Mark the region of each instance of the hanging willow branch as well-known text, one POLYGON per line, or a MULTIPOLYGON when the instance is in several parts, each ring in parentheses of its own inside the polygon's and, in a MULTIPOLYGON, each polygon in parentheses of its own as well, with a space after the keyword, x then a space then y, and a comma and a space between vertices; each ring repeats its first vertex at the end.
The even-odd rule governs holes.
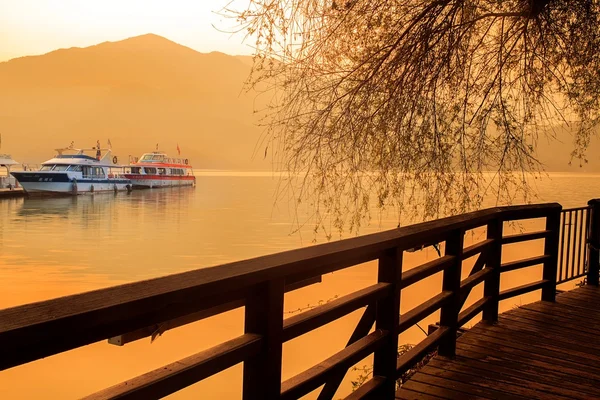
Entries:
POLYGON ((425 219, 481 207, 484 198, 491 195, 501 203, 529 199, 531 192, 528 178, 543 171, 535 151, 539 139, 554 136, 554 127, 570 126, 575 140, 571 157, 583 163, 592 130, 597 124, 600 106, 599 2, 590 0, 347 0, 251 0, 247 10, 230 10, 247 33, 257 40, 251 87, 267 87, 273 96, 266 118, 268 143, 281 167, 290 172, 288 189, 292 188, 295 201, 312 206, 318 227, 330 220, 334 229, 356 231, 375 203, 380 208, 392 206, 425 219))

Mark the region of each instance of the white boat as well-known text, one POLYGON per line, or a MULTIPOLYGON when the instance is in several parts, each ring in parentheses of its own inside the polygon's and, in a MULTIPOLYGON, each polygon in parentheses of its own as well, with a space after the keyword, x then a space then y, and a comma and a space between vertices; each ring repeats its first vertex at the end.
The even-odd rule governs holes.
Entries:
POLYGON ((170 158, 166 153, 155 151, 155 152, 143 154, 139 159, 133 160, 129 167, 130 171, 123 175, 132 181, 133 187, 150 188, 181 186, 193 186, 196 180, 191 166, 188 159, 182 158, 170 158))
POLYGON ((10 169, 14 166, 19 165, 18 161, 13 160, 9 154, 0 154, 0 167, 4 167, 6 170, 6 177, 0 177, 0 188, 4 188, 6 187, 11 189, 15 187, 15 182, 14 178, 10 176, 10 169))
POLYGON ((28 194, 79 194, 97 192, 130 191, 132 187, 131 182, 120 173, 124 167, 117 165, 117 157, 112 156, 111 149, 77 149, 71 148, 56 149, 57 155, 51 159, 43 163, 39 171, 10 172, 28 194), (91 151, 95 156, 84 154, 91 151))

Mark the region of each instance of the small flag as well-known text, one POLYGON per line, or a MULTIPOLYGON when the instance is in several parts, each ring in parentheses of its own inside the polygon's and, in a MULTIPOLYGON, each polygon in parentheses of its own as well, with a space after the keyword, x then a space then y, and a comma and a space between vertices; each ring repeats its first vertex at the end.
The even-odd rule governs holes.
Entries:
POLYGON ((112 144, 109 138, 108 141, 108 146, 111 150, 112 148, 112 144))
POLYGON ((179 145, 177 143, 177 147, 178 155, 181 155, 181 153, 179 145))

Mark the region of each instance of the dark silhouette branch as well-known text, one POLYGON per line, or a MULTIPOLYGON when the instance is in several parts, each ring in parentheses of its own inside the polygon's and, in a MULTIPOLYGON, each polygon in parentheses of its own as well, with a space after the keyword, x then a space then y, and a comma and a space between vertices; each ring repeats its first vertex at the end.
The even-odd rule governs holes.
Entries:
POLYGON ((269 148, 290 174, 282 189, 293 190, 294 204, 308 204, 316 229, 355 231, 368 219, 372 210, 393 207, 401 213, 429 218, 479 207, 487 196, 504 203, 531 198, 528 177, 544 171, 535 154, 539 137, 553 138, 556 126, 572 126, 574 137, 572 159, 585 163, 585 152, 600 116, 600 2, 593 0, 355 0, 344 2, 317 0, 251 0, 248 9, 232 13, 256 42, 255 64, 249 87, 269 87, 274 99, 264 118, 269 148))

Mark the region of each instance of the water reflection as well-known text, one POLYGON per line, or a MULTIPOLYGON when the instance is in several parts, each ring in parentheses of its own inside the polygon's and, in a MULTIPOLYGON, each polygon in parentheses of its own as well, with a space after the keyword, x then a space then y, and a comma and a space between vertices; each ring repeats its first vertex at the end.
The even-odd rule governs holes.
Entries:
MULTIPOLYGON (((80 199, 77 197, 56 197, 58 198, 40 199, 24 199, 14 221, 15 222, 19 222, 21 218, 34 217, 54 217, 67 218, 70 211, 76 211, 76 205, 84 201, 84 199, 80 199)), ((93 195, 88 197, 93 198, 93 195)))
MULTIPOLYGON (((198 176, 197 187, 135 191, 129 195, 99 194, 72 198, 0 200, 0 308, 191 269, 199 268, 309 245, 312 238, 311 225, 301 232, 303 236, 290 235, 292 215, 284 208, 274 207, 273 192, 278 180, 267 176, 203 175, 198 176)), ((5 371, 0 374, 0 399, 77 398, 192 354, 240 334, 243 326, 243 313, 238 310, 186 327, 167 332, 153 344, 144 339, 121 348, 103 342, 5 371)), ((360 317, 358 311, 333 323, 285 344, 283 374, 287 378, 315 364, 344 346, 360 317)), ((368 263, 324 276, 322 283, 285 295, 285 309, 289 311, 361 289, 376 281, 375 263, 368 263)), ((600 180, 567 175, 540 185, 540 201, 560 201, 566 206, 581 205, 600 193, 600 180)), ((174 395, 181 399, 201 398, 240 399, 241 370, 238 366, 174 395)), ((441 291, 441 273, 403 291, 401 305, 403 313, 441 291)), ((505 288, 540 279, 540 267, 504 274, 501 284, 505 288)), ((508 245, 503 255, 504 262, 541 254, 541 240, 526 246, 508 245)), ((437 257, 437 253, 430 248, 405 255, 405 270, 437 257)), ((383 215, 379 222, 364 228, 360 233, 368 233, 397 226, 396 215, 383 215)), ((422 340, 423 334, 417 327, 401 334, 401 343, 414 343, 422 340)), ((538 298, 537 292, 526 297, 503 302, 503 310, 538 298)), ((485 237, 483 231, 473 231, 465 239, 467 245, 485 237)), ((519 226, 506 226, 506 230, 536 229, 535 223, 525 222, 519 226)), ((476 259, 469 259, 464 264, 463 277, 467 276, 476 259)), ((475 288, 466 305, 481 297, 481 288, 475 288)), ((421 322, 424 328, 438 319, 440 314, 435 314, 421 322)), ((350 390, 350 383, 345 381, 340 398, 350 390)))

